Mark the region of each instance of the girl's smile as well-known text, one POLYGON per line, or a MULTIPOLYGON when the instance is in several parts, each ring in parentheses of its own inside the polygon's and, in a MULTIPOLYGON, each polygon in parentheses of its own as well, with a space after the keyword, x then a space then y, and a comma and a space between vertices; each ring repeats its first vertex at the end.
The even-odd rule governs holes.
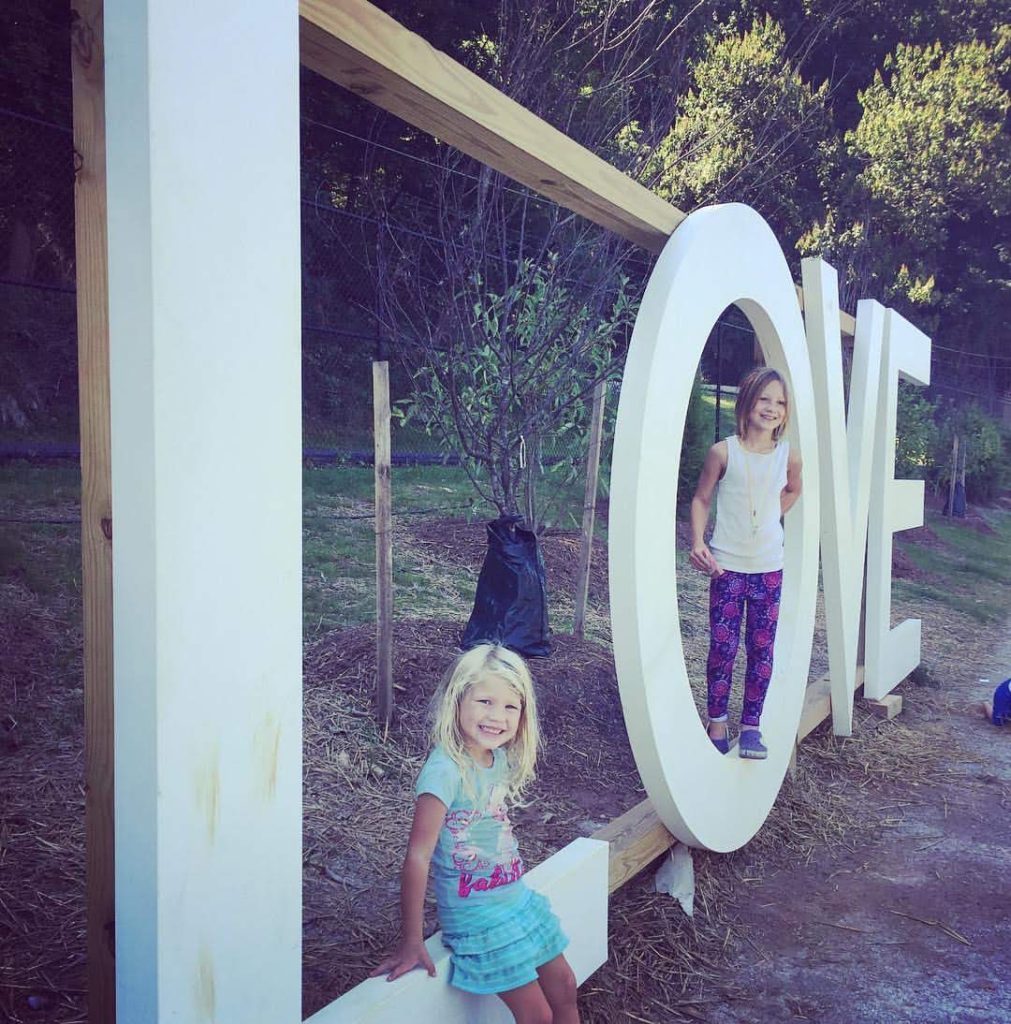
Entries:
POLYGON ((522 701, 512 686, 500 676, 489 676, 488 678, 471 686, 461 699, 458 722, 464 745, 475 761, 488 767, 492 761, 492 751, 509 743, 516 735, 522 712, 522 701))

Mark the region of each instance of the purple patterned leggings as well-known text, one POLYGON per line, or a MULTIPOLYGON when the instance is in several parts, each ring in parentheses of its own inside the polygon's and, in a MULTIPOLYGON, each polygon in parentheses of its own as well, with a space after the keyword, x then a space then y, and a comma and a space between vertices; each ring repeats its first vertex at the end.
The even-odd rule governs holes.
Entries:
POLYGON ((750 574, 728 571, 710 581, 710 648, 707 662, 708 712, 710 719, 719 720, 726 718, 734 665, 739 644, 741 622, 747 609, 745 645, 747 659, 743 708, 741 724, 758 726, 773 667, 773 655, 782 586, 782 570, 774 572, 750 574))

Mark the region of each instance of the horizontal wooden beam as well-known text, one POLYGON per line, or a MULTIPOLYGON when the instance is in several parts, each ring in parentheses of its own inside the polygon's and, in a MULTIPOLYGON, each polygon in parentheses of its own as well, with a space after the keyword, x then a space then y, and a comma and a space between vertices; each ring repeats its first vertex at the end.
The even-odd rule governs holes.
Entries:
MULTIPOLYGON (((853 339, 855 333, 856 321, 854 316, 840 309, 840 328, 842 335, 853 339)), ((804 311, 804 300, 803 289, 800 285, 796 285, 798 299, 802 312, 804 311)))
POLYGON ((300 0, 301 61, 309 68, 567 208, 657 254, 685 214, 509 98, 365 0, 300 0))
POLYGON ((609 846, 609 893, 613 893, 627 882, 643 868, 665 852, 676 840, 661 822, 648 799, 637 805, 593 834, 591 838, 607 842, 609 846))
POLYGON ((880 699, 866 698, 865 707, 874 714, 885 719, 892 719, 902 712, 903 700, 900 694, 890 693, 880 699))
MULTIPOLYGON (((673 845, 678 840, 665 828, 647 798, 593 834, 591 838, 609 842, 609 892, 614 892, 673 845)), ((797 738, 798 743, 831 715, 831 706, 829 678, 826 674, 807 687, 797 738)), ((892 717, 901 709, 901 698, 895 710, 895 702, 881 701, 882 709, 876 712, 892 717)), ((857 690, 863 683, 864 667, 859 665, 856 678, 857 690)))

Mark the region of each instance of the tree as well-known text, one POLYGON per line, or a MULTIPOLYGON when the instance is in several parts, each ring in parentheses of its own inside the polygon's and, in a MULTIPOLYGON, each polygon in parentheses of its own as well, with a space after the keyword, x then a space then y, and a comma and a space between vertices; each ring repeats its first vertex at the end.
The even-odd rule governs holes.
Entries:
POLYGON ((828 86, 814 89, 804 82, 789 54, 785 31, 777 22, 767 17, 758 19, 743 33, 731 26, 711 34, 699 59, 693 64, 691 89, 680 98, 676 124, 651 155, 646 177, 660 194, 687 209, 705 203, 736 201, 750 204, 766 217, 780 236, 791 244, 824 212, 818 173, 834 148, 835 138, 827 108, 828 86))
POLYGON ((572 461, 559 454, 559 447, 581 437, 588 418, 586 381, 601 380, 614 365, 616 352, 622 349, 635 312, 622 280, 616 288, 587 288, 584 281, 571 284, 557 278, 559 258, 552 252, 540 266, 526 260, 501 294, 476 277, 466 284, 428 335, 426 356, 416 372, 412 397, 404 403, 406 418, 417 417, 452 448, 462 451, 465 465, 477 490, 497 507, 501 515, 522 514, 534 528, 541 526, 536 474, 572 475, 572 461), (542 458, 541 441, 548 434, 556 441, 553 461, 542 458))
POLYGON ((989 356, 989 378, 999 386, 1011 384, 1011 366, 1004 359, 1011 320, 1008 237, 1011 226, 1011 134, 1007 128, 1011 102, 1006 85, 1011 55, 1011 27, 998 28, 993 45, 975 41, 952 45, 899 46, 859 97, 863 112, 858 125, 845 136, 852 169, 844 188, 838 189, 825 219, 813 228, 800 243, 802 251, 819 252, 831 260, 844 275, 851 291, 895 304, 947 348, 989 356))
POLYGON ((812 44, 806 48, 800 67, 805 78, 815 83, 830 82, 832 90, 831 102, 836 122, 843 130, 854 127, 862 114, 857 94, 872 81, 874 74, 899 44, 923 46, 938 42, 945 48, 971 40, 992 42, 994 29, 1007 19, 1007 0, 767 0, 763 5, 787 30, 788 39, 810 35, 812 44), (811 33, 811 25, 817 25, 817 32, 811 33))
MULTIPOLYGON (((426 196, 393 209, 382 152, 377 150, 368 173, 376 212, 389 225, 374 253, 382 331, 415 372, 415 391, 408 408, 464 456, 476 487, 505 514, 523 513, 533 529, 544 521, 538 491, 551 466, 540 455, 544 441, 579 432, 585 422, 590 394, 597 381, 616 371, 633 313, 625 279, 644 274, 640 256, 625 242, 445 146, 438 146, 426 196)), ((676 95, 692 37, 687 22, 659 0, 551 0, 533 5, 503 0, 485 34, 460 42, 460 57, 490 83, 613 164, 640 173, 651 148, 669 128, 676 95)), ((556 474, 572 470, 583 458, 575 445, 567 457, 556 448, 556 474)))

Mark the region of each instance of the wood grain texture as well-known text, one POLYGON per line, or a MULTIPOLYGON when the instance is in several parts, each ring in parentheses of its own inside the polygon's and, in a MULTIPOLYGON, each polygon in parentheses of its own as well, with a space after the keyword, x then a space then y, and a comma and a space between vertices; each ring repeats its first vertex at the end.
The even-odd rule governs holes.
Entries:
POLYGON ((902 695, 891 693, 880 699, 867 699, 864 704, 871 712, 880 717, 891 719, 901 713, 903 706, 902 695))
POLYGON ((364 0, 300 0, 301 61, 304 65, 573 211, 651 251, 658 253, 685 214, 501 93, 466 68, 364 0))
POLYGON ((392 658, 393 629, 392 529, 391 460, 389 366, 388 361, 373 361, 373 370, 375 507, 376 594, 377 628, 377 711, 380 722, 385 726, 389 724, 393 709, 393 681, 392 658))
POLYGON ((609 842, 609 892, 614 892, 676 842, 675 838, 660 821, 648 799, 643 801, 595 833, 590 838, 609 842))
MULTIPOLYGON (((840 330, 842 335, 852 341, 855 334, 856 321, 854 316, 840 309, 840 330)), ((803 288, 798 284, 796 288, 800 305, 802 312, 804 309, 804 303, 803 288)))
POLYGON ((585 482, 581 541, 573 623, 573 635, 579 638, 584 637, 586 608, 588 598, 589 580, 592 558, 592 549, 602 436, 603 420, 606 392, 606 381, 599 381, 594 388, 585 482))
POLYGON ((111 460, 104 92, 103 0, 72 0, 73 133, 76 160, 75 209, 78 344, 82 486, 81 532, 84 622, 86 879, 88 1019, 98 1024, 115 1020, 114 899, 114 817, 112 553, 111 460))

